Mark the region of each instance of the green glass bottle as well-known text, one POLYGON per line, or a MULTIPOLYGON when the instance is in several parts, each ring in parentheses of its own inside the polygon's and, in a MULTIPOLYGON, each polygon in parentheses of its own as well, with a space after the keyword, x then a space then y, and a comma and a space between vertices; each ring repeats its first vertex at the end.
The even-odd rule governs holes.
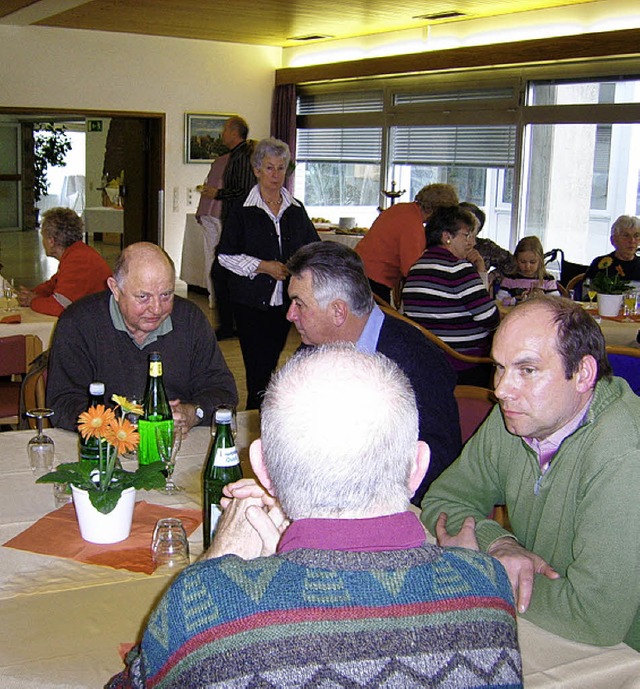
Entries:
MULTIPOLYGON (((99 439, 94 437, 84 438, 80 434, 79 439, 79 452, 81 460, 99 462, 99 439)), ((92 382, 89 387, 89 407, 96 406, 100 404, 104 405, 105 384, 101 382, 92 382)))
POLYGON ((138 423, 138 430, 140 438, 138 450, 138 460, 140 465, 150 464, 156 461, 162 461, 157 448, 156 433, 156 427, 161 426, 172 428, 174 423, 171 408, 169 404, 163 381, 162 361, 159 352, 150 352, 149 357, 149 368, 143 404, 144 412, 138 423))
POLYGON ((216 429, 211 444, 203 474, 203 546, 205 550, 209 547, 221 512, 220 507, 223 487, 227 484, 242 479, 242 471, 231 428, 232 413, 231 409, 218 409, 215 414, 216 429))

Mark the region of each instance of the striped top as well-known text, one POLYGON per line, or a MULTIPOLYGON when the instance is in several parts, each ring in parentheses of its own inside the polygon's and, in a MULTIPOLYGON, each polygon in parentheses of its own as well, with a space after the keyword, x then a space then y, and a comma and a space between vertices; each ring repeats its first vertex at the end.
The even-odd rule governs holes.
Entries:
POLYGON ((500 282, 499 290, 496 294, 497 301, 514 298, 517 302, 527 297, 533 290, 549 295, 560 296, 556 281, 551 275, 545 275, 544 279, 540 280, 535 278, 527 278, 519 274, 509 276, 505 276, 500 282))
POLYGON ((403 290, 404 313, 439 337, 450 346, 461 353, 484 356, 489 355, 492 334, 499 323, 499 313, 495 304, 485 288, 475 267, 467 260, 459 259, 443 246, 429 247, 410 271, 403 290))

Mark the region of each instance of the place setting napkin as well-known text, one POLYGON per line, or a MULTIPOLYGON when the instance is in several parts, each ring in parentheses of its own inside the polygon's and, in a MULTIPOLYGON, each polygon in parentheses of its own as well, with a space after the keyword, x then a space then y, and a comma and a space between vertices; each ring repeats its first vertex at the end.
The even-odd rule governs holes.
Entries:
POLYGON ((0 318, 0 324, 20 324, 22 320, 20 312, 16 314, 10 314, 0 318))
POLYGON ((158 520, 167 517, 176 517, 182 521, 187 535, 191 535, 200 524, 202 516, 200 510, 186 509, 177 509, 140 501, 135 506, 130 536, 121 542, 113 544, 93 544, 83 540, 80 534, 73 503, 69 503, 43 517, 15 537, 6 542, 4 546, 46 555, 68 558, 84 563, 152 574, 155 568, 150 549, 153 530, 158 520))

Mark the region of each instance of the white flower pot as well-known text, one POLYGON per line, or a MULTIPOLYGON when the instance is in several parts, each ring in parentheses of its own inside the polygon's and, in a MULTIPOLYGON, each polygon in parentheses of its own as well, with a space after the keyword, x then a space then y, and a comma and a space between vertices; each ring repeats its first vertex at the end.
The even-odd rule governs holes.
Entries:
POLYGON ((601 316, 613 317, 618 316, 622 305, 624 295, 620 294, 604 294, 598 293, 597 297, 598 305, 598 311, 601 316))
POLYGON ((72 485, 72 494, 80 531, 82 538, 90 543, 104 544, 117 543, 127 538, 130 534, 136 495, 136 489, 131 487, 124 490, 119 501, 114 509, 109 514, 102 514, 91 504, 88 492, 72 485))

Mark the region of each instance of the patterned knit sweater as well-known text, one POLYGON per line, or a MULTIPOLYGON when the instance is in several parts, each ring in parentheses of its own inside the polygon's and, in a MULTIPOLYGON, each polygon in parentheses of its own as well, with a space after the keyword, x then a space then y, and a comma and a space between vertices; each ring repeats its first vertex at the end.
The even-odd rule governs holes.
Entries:
POLYGON ((511 589, 503 567, 493 559, 474 551, 426 546, 404 550, 375 552, 346 552, 304 549, 248 561, 232 556, 200 562, 186 569, 174 582, 150 618, 140 649, 134 649, 129 658, 130 668, 112 680, 108 687, 169 687, 191 689, 206 687, 445 687, 522 687, 521 667, 511 589))

